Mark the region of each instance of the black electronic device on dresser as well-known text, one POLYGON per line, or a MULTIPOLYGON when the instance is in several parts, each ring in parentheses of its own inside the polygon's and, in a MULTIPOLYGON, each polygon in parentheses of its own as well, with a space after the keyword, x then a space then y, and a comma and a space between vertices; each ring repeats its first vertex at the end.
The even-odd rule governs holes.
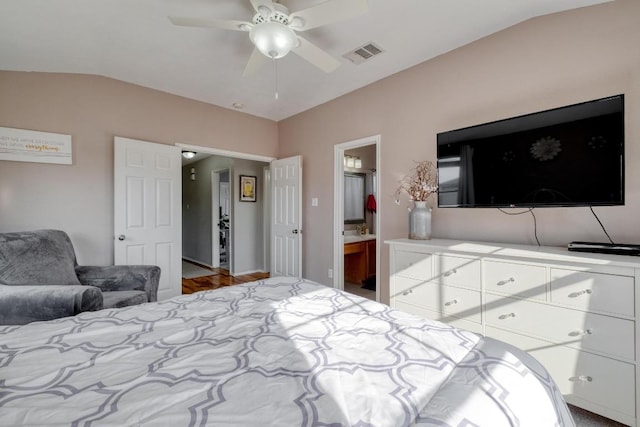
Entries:
POLYGON ((576 241, 568 244, 568 251, 602 253, 620 255, 631 255, 636 256, 640 255, 640 245, 630 244, 600 243, 594 242, 584 242, 576 241))

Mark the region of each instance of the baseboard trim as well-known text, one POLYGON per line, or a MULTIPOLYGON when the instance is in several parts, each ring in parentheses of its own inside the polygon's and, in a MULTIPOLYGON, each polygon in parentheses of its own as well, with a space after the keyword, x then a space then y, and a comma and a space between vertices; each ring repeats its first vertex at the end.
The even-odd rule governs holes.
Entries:
POLYGON ((259 270, 253 270, 242 272, 233 272, 232 276, 236 276, 252 274, 259 273, 267 273, 267 272, 261 269, 257 269, 259 270))
POLYGON ((214 268, 212 265, 206 264, 200 261, 187 257, 183 256, 182 259, 189 262, 197 265, 204 268, 214 268))

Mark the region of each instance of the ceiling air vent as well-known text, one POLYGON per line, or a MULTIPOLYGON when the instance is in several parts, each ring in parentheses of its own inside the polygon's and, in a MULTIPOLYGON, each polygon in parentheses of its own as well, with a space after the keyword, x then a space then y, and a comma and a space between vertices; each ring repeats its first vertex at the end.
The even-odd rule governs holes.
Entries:
POLYGON ((349 60, 355 64, 360 64, 370 59, 379 54, 385 51, 379 46, 372 42, 369 42, 343 55, 343 57, 349 60))

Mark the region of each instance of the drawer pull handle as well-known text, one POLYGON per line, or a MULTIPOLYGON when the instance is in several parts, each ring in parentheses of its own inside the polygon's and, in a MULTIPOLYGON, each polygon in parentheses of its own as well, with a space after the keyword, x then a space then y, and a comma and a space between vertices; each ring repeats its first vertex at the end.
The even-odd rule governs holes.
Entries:
POLYGON ((457 269, 454 268, 454 269, 448 271, 443 274, 444 277, 447 277, 452 275, 456 273, 457 273, 457 269))
POLYGON ((502 286, 507 284, 511 282, 515 282, 515 279, 512 277, 511 277, 507 280, 502 280, 497 283, 497 286, 502 286))
POLYGON ((592 291, 591 289, 587 289, 582 291, 570 293, 568 296, 571 298, 576 298, 582 295, 588 295, 592 293, 592 291))
POLYGON ((575 337, 578 336, 590 335, 593 334, 593 329, 589 328, 590 329, 574 331, 570 333, 569 332, 569 336, 575 337))
POLYGON ((454 305, 458 303, 458 300, 456 299, 444 303, 445 306, 450 306, 454 305))
POLYGON ((413 291, 413 289, 410 289, 405 291, 401 294, 405 296, 411 294, 413 291))
POLYGON ((591 376, 583 375, 579 375, 581 376, 572 377, 568 379, 573 382, 578 382, 582 383, 591 382, 593 381, 593 378, 591 376))
POLYGON ((499 317, 500 320, 504 320, 510 318, 515 318, 516 316, 516 314, 512 312, 513 313, 504 314, 500 316, 499 317))

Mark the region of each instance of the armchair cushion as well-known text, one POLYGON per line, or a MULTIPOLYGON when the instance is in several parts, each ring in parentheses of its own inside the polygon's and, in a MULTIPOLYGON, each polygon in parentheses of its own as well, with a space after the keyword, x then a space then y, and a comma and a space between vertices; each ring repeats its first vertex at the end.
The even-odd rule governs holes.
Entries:
POLYGON ((51 320, 62 317, 73 316, 85 311, 95 311, 103 308, 103 299, 102 292, 96 287, 67 285, 29 286, 10 286, 0 285, 0 324, 9 325, 16 325, 39 321, 51 320))
POLYGON ((121 291, 103 292, 103 302, 104 308, 117 308, 140 304, 148 302, 147 295, 142 291, 121 291))
POLYGON ((80 285, 74 269, 76 262, 75 253, 71 241, 65 232, 56 230, 41 230, 35 231, 4 233, 0 234, 0 284, 7 285, 80 285))
MULTIPOLYGON (((160 268, 157 266, 143 265, 115 265, 111 266, 76 266, 75 272, 82 285, 94 286, 106 293, 116 291, 144 291, 146 298, 145 302, 150 302, 157 301, 157 294, 160 275, 160 268)), ((105 308, 113 306, 105 304, 105 308)))

